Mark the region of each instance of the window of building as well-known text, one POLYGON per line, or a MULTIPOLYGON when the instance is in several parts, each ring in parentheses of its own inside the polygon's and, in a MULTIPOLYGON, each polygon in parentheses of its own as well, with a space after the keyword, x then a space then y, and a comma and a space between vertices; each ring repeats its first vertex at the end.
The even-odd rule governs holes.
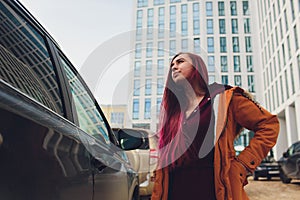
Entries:
POLYGON ((298 37, 296 24, 293 28, 294 36, 295 44, 296 52, 299 48, 299 42, 298 37))
POLYGON ((176 54, 176 41, 174 40, 170 40, 169 42, 169 46, 170 50, 169 55, 172 56, 176 54))
POLYGON ((186 21, 182 21, 181 24, 181 32, 182 36, 187 36, 188 30, 188 22, 186 21))
POLYGON ((213 34, 214 33, 213 28, 213 20, 211 19, 207 19, 207 34, 213 34))
POLYGON ((151 119, 151 99, 150 98, 146 98, 145 101, 145 106, 144 115, 144 119, 151 119))
POLYGON ((280 74, 279 80, 280 78, 280 82, 281 94, 280 92, 281 96, 280 94, 281 98, 281 103, 285 102, 284 101, 284 96, 283 83, 282 77, 280 74))
POLYGON ((234 85, 237 86, 241 87, 242 85, 241 75, 235 75, 234 78, 234 85))
POLYGON ((289 26, 287 15, 286 9, 285 8, 284 13, 285 27, 287 29, 285 29, 287 33, 289 26))
POLYGON ((136 27, 138 28, 142 28, 142 22, 143 14, 143 10, 138 10, 137 13, 137 20, 136 27))
POLYGON ((226 34, 226 28, 225 19, 219 19, 219 33, 222 34, 226 34))
POLYGON ((199 35, 200 33, 200 21, 198 19, 194 19, 193 22, 193 34, 195 35, 199 35))
POLYGON ((136 28, 136 41, 141 41, 142 39, 142 32, 143 34, 142 28, 138 28, 137 30, 136 28))
POLYGON ((157 63, 158 61, 158 65, 157 74, 159 76, 164 75, 164 60, 162 59, 158 59, 157 63))
POLYGON ((214 53, 214 38, 212 37, 208 37, 207 40, 207 52, 210 53, 214 53))
POLYGON ((253 75, 248 75, 248 91, 251 92, 255 92, 255 88, 254 77, 253 75))
POLYGON ((196 53, 200 53, 201 51, 200 42, 200 38, 194 38, 194 52, 196 53))
POLYGON ((181 42, 181 48, 183 52, 187 52, 188 50, 188 39, 182 39, 181 42))
POLYGON ((227 52, 227 46, 226 41, 226 37, 220 37, 220 52, 225 53, 223 52, 227 52))
POLYGON ((237 8, 236 1, 230 1, 230 6, 231 14, 232 16, 236 16, 237 14, 237 8))
POLYGON ((135 61, 134 70, 134 77, 139 77, 140 76, 141 68, 141 62, 139 61, 135 61))
POLYGON ((165 0, 154 0, 153 4, 154 6, 159 5, 163 5, 165 0))
POLYGON ((139 100, 138 99, 134 99, 133 102, 133 117, 132 115, 133 119, 139 119, 139 100))
POLYGON ((233 56, 234 66, 234 72, 240 72, 241 71, 240 64, 240 56, 233 56))
POLYGON ((244 20, 244 33, 251 33, 250 24, 250 20, 251 19, 247 18, 245 19, 244 20))
POLYGON ((295 85, 294 76, 293 67, 293 63, 291 63, 290 66, 290 75, 291 79, 292 93, 293 95, 295 92, 295 85))
POLYGON ((221 64, 221 72, 228 72, 228 67, 227 56, 221 56, 220 60, 221 64))
POLYGON ((118 124, 123 125, 124 123, 124 113, 120 112, 113 112, 111 113, 110 122, 113 124, 118 124))
POLYGON ((164 41, 159 41, 158 44, 158 57, 160 57, 164 56, 164 41))
POLYGON ((151 42, 147 42, 146 55, 147 59, 148 58, 152 57, 153 47, 153 43, 151 42))
POLYGON ((247 54, 246 58, 247 72, 253 72, 254 70, 253 69, 253 65, 252 56, 248 55, 247 54))
POLYGON ((137 43, 135 49, 135 57, 136 59, 141 58, 141 53, 142 49, 141 48, 141 44, 139 43, 137 43))
MULTIPOLYGON (((294 0, 290 0, 291 12, 293 22, 295 19, 295 11, 294 4, 294 0)), ((300 3, 299 1, 298 3, 300 3)))
POLYGON ((206 16, 213 16, 213 3, 209 1, 210 2, 206 2, 206 16))
POLYGON ((283 38, 283 34, 282 21, 280 17, 279 21, 280 33, 281 40, 283 38))
POLYGON ((134 90, 133 95, 135 96, 139 96, 140 94, 140 81, 141 80, 137 79, 135 80, 134 81, 134 90))
POLYGON ((236 19, 231 19, 232 31, 233 34, 237 34, 238 32, 238 20, 236 19))
POLYGON ((137 0, 138 4, 137 3, 138 7, 138 8, 143 7, 147 7, 148 5, 148 0, 137 0))
POLYGON ((252 52, 252 44, 251 37, 250 36, 246 36, 245 38, 246 52, 252 52))
POLYGON ((152 94, 151 89, 152 91, 152 83, 151 79, 146 79, 145 82, 145 95, 147 95, 147 96, 152 94))
POLYGON ((289 88, 288 79, 289 81, 288 77, 287 70, 284 70, 284 74, 285 78, 284 76, 285 80, 286 92, 286 97, 288 100, 289 96, 289 88))
POLYGON ((157 98, 156 103, 156 115, 159 116, 160 112, 161 105, 162 101, 162 98, 157 98))
POLYGON ((147 76, 151 76, 152 74, 152 60, 147 60, 146 63, 146 71, 145 75, 147 76))
POLYGON ((163 94, 164 84, 164 79, 162 78, 158 78, 157 81, 157 95, 162 95, 163 94))
POLYGON ((247 1, 243 1, 242 5, 243 3, 243 15, 249 15, 249 2, 247 1))
POLYGON ((286 65, 286 59, 285 46, 283 42, 282 46, 281 50, 282 48, 282 53, 284 65, 286 65))
POLYGON ((170 0, 170 3, 180 3, 182 1, 180 0, 170 0))
POLYGON ((239 48, 239 38, 238 37, 234 37, 232 38, 233 48, 233 52, 239 52, 240 51, 239 48))
POLYGON ((292 52, 291 48, 290 37, 288 34, 287 38, 287 42, 288 52, 289 59, 291 59, 292 54, 291 50, 292 52))
POLYGON ((228 76, 227 75, 223 75, 221 76, 222 82, 222 84, 227 85, 228 85, 228 76))
POLYGON ((209 75, 209 84, 211 84, 215 82, 215 75, 209 75))
POLYGON ((175 37, 176 33, 176 22, 170 22, 170 37, 175 37))
POLYGON ((208 72, 215 72, 215 60, 214 56, 208 56, 208 72))
POLYGON ((164 37, 165 27, 165 9, 164 7, 160 7, 159 10, 158 25, 158 36, 159 38, 163 38, 164 37))
POLYGON ((225 7, 224 2, 218 2, 218 15, 221 16, 225 16, 225 7))

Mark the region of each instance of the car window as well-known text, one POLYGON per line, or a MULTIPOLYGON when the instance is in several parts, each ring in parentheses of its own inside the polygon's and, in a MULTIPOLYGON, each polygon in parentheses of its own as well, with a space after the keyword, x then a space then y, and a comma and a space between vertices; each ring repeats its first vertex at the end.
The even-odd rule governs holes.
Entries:
POLYGON ((79 125, 82 130, 98 139, 103 140, 107 143, 109 143, 109 132, 104 121, 102 116, 95 105, 94 100, 89 94, 87 90, 81 82, 79 78, 75 72, 71 68, 61 56, 61 61, 66 72, 67 79, 70 86, 71 92, 77 115, 79 125))
POLYGON ((294 149, 294 154, 296 152, 300 152, 300 143, 296 143, 294 149))
POLYGON ((43 36, 38 33, 24 18, 9 7, 4 1, 0 1, 0 78, 10 85, 56 112, 63 115, 63 110, 60 90, 57 81, 56 71, 52 63, 43 36))

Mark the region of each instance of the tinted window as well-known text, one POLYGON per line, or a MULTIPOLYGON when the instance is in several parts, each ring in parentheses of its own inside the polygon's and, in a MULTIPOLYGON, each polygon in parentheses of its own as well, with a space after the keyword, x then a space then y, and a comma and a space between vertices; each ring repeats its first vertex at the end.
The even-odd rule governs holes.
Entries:
POLYGON ((77 115, 79 125, 82 130, 91 135, 105 142, 109 143, 109 133, 107 129, 106 125, 101 114, 95 105, 94 99, 89 95, 88 91, 85 87, 81 82, 76 72, 75 73, 63 58, 60 59, 66 72, 67 78, 70 86, 71 92, 77 115))
POLYGON ((1 53, 0 60, 0 78, 7 82, 9 84, 43 104, 59 114, 63 113, 61 97, 60 91, 57 83, 57 79, 54 67, 53 66, 43 37, 23 18, 6 5, 2 0, 0 3, 0 49, 1 53))

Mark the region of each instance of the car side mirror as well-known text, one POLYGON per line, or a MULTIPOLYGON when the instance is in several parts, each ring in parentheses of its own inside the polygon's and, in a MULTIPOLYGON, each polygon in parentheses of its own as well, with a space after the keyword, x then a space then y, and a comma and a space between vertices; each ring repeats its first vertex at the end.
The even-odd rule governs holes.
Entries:
POLYGON ((132 150, 137 149, 141 146, 142 146, 144 140, 143 135, 138 132, 134 132, 134 135, 132 132, 124 131, 121 128, 118 133, 119 135, 118 139, 120 146, 123 150, 132 150))
POLYGON ((290 157, 289 156, 288 152, 284 152, 283 155, 284 158, 290 157))

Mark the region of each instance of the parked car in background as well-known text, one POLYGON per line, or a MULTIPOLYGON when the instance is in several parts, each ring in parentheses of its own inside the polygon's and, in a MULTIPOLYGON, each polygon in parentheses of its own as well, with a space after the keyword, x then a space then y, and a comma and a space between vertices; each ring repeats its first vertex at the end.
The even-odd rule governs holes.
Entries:
POLYGON ((85 200, 90 199, 97 200, 139 200, 139 188, 138 175, 133 169, 123 149, 127 150, 136 148, 142 145, 142 140, 128 135, 125 139, 128 143, 120 146, 121 141, 117 141, 105 117, 93 95, 77 71, 52 38, 28 11, 16 0, 0 0, 0 142, 0 199, 7 200, 15 199, 22 200, 85 200))
MULTIPOLYGON (((154 182, 154 171, 157 167, 158 155, 157 156, 158 140, 157 135, 152 132, 152 131, 144 129, 132 128, 113 128, 116 138, 121 141, 124 136, 128 135, 133 136, 138 138, 142 138, 143 144, 139 148, 132 150, 126 152, 129 159, 133 166, 134 170, 136 170, 139 174, 140 187, 139 192, 141 196, 145 197, 149 197, 152 193, 153 186, 154 182)), ((120 145, 122 146, 122 142, 120 145)))
POLYGON ((280 158, 278 162, 280 166, 280 178, 283 183, 289 183, 293 180, 291 179, 300 179, 300 141, 296 142, 289 147, 286 152, 283 153, 283 157, 280 158))
POLYGON ((265 158, 264 158, 260 164, 255 170, 253 173, 253 179, 255 180, 259 180, 260 177, 267 178, 267 180, 269 180, 273 177, 279 177, 279 164, 277 163, 272 155, 270 155, 265 158))

